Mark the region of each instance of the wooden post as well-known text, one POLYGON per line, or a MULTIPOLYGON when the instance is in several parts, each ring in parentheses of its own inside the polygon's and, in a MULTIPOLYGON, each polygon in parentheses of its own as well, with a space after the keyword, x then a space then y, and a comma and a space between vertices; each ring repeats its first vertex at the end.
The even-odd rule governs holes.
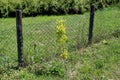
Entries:
POLYGON ((90 17, 89 30, 88 43, 89 44, 93 43, 92 42, 93 34, 94 20, 95 9, 95 5, 93 3, 90 8, 90 17))
POLYGON ((18 9, 16 11, 16 23, 17 37, 17 43, 18 57, 18 66, 20 67, 24 67, 24 63, 23 50, 23 41, 22 28, 22 11, 18 9))

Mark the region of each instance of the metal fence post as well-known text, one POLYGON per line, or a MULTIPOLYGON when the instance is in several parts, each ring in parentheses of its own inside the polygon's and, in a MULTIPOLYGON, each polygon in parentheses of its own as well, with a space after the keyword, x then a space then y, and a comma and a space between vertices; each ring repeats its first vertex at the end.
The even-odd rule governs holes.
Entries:
POLYGON ((91 4, 90 9, 90 16, 89 29, 89 33, 88 40, 88 44, 91 44, 92 43, 93 33, 94 21, 95 9, 95 5, 93 4, 91 4))
POLYGON ((24 67, 24 63, 23 50, 23 41, 22 28, 22 11, 18 9, 16 11, 16 23, 17 37, 17 43, 18 57, 18 66, 20 67, 24 67))

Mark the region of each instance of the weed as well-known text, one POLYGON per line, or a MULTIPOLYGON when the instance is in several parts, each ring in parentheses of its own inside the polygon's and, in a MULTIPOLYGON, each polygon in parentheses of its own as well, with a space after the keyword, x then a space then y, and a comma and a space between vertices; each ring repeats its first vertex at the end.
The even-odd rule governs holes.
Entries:
POLYGON ((62 58, 67 59, 68 57, 68 51, 66 45, 67 38, 66 33, 65 25, 64 24, 64 20, 59 20, 56 28, 56 34, 57 38, 56 42, 58 47, 58 52, 62 58))

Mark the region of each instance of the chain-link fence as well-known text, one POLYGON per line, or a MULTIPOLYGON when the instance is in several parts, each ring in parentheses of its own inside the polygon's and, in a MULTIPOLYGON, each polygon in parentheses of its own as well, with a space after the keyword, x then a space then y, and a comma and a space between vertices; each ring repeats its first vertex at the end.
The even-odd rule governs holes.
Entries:
POLYGON ((57 20, 65 20, 65 24, 67 39, 67 47, 69 52, 73 52, 80 48, 80 47, 84 47, 87 44, 88 30, 89 17, 87 15, 87 19, 85 16, 79 15, 74 15, 72 16, 60 16, 52 18, 53 17, 45 17, 45 20, 44 17, 35 18, 37 17, 26 19, 28 20, 24 19, 23 22, 23 38, 24 48, 24 52, 27 57, 27 59, 31 60, 33 60, 29 62, 36 61, 36 60, 38 61, 45 60, 54 59, 57 53, 57 46, 58 48, 56 41, 56 34, 57 20), (87 20, 88 20, 88 22, 84 22, 87 20), (43 20, 42 22, 41 19, 43 19, 43 20), (26 24, 27 23, 29 24, 26 24))
POLYGON ((2 67, 8 66, 16 62, 17 62, 17 49, 16 44, 17 46, 16 35, 16 30, 15 19, 9 19, 11 20, 7 19, 1 19, 0 22, 0 66, 4 66, 2 67), (11 23, 12 22, 14 23, 11 23))
MULTIPOLYGON (((89 19, 89 14, 84 14, 86 15, 75 15, 57 16, 41 16, 37 17, 23 18, 23 50, 25 58, 27 61, 32 63, 47 60, 54 59, 56 54, 57 54, 56 35, 56 27, 57 25, 56 20, 62 19, 65 20, 65 25, 68 39, 67 40, 67 46, 69 53, 75 52, 75 51, 80 49, 81 48, 86 46, 88 41, 88 37, 89 19)), ((4 64, 3 61, 6 62, 7 59, 8 63, 12 59, 13 62, 17 61, 17 48, 16 29, 16 23, 14 18, 12 19, 2 19, 0 22, 0 59, 0 64, 4 64)), ((96 13, 97 19, 95 16, 95 22, 94 33, 93 42, 99 42, 102 40, 107 39, 114 36, 117 37, 118 37, 120 32, 119 33, 120 27, 119 29, 119 24, 120 23, 116 24, 116 21, 113 21, 106 17, 111 17, 104 15, 101 11, 101 15, 100 15, 96 13), (108 23, 107 26, 109 27, 103 27, 107 25, 105 24, 108 23), (112 26, 113 23, 116 26, 112 26), (103 19, 104 17, 104 21, 103 19)), ((114 17, 118 17, 113 14, 110 14, 114 17)))
MULTIPOLYGON (((76 15, 69 15, 67 16, 60 16, 50 17, 46 16, 42 17, 42 16, 39 17, 23 18, 23 39, 23 50, 25 58, 26 59, 30 61, 27 61, 33 63, 35 62, 52 59, 54 59, 56 54, 57 54, 56 34, 57 20, 61 19, 66 21, 65 22, 66 34, 68 38, 67 41, 67 47, 69 52, 73 52, 87 44, 88 31, 89 17, 90 16, 76 15)), ((17 45, 16 22, 15 18, 11 19, 3 19, 1 20, 0 39, 0 58, 4 60, 3 60, 1 60, 1 64, 5 64, 2 62, 5 62, 6 59, 4 58, 8 58, 8 62, 12 60, 13 62, 17 62, 17 45)))

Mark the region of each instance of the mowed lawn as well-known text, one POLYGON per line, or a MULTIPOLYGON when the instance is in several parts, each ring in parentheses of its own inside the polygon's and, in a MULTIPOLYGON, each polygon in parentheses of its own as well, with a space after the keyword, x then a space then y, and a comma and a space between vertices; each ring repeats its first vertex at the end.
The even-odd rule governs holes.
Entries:
POLYGON ((51 16, 47 16, 27 17, 23 17, 23 37, 24 53, 25 61, 28 66, 25 68, 16 69, 17 63, 17 54, 16 27, 16 19, 14 18, 0 18, 0 80, 7 80, 5 79, 12 80, 94 80, 110 80, 108 79, 115 80, 119 80, 120 78, 120 45, 120 8, 116 7, 111 7, 107 8, 104 8, 106 9, 96 11, 95 15, 94 30, 93 44, 91 46, 87 46, 88 33, 89 23, 89 12, 86 13, 82 15, 71 15, 51 16), (68 40, 67 41, 66 47, 67 46, 69 52, 69 56, 67 60, 65 60, 57 56, 56 33, 57 20, 62 20, 60 19, 65 20, 65 23, 68 40))

